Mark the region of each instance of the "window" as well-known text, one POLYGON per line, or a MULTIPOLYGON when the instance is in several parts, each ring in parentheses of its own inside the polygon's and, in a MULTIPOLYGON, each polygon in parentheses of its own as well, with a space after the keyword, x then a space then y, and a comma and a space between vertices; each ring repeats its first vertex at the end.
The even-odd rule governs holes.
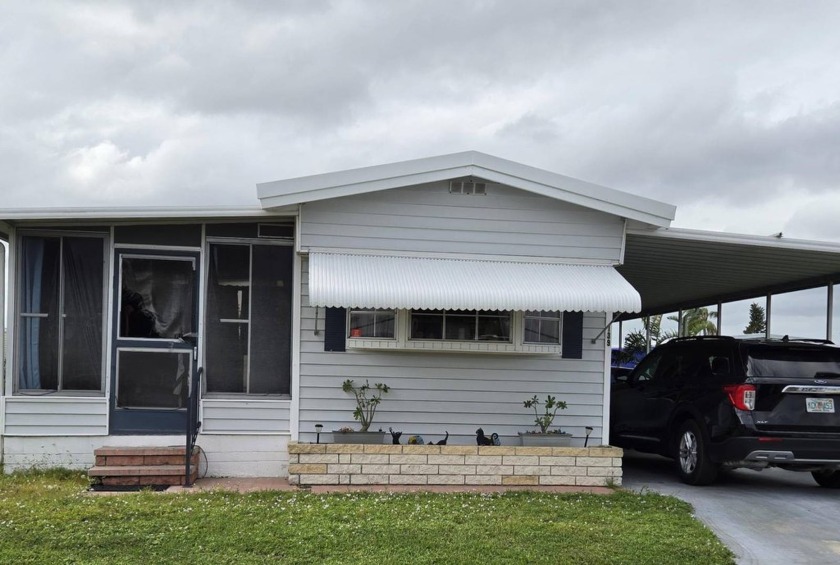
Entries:
POLYGON ((103 368, 104 236, 24 235, 20 238, 19 257, 18 338, 18 390, 75 391, 103 391, 103 368))
POLYGON ((507 312, 464 310, 416 310, 411 312, 411 318, 410 339, 423 340, 489 341, 504 342, 511 342, 511 314, 507 312))
POLYGON ((524 313, 524 342, 538 344, 559 344, 561 336, 561 326, 562 312, 529 311, 524 313))
POLYGON ((292 249, 290 245, 259 244, 255 242, 220 243, 210 242, 209 247, 206 326, 206 359, 207 393, 290 394, 292 285, 292 249))
POLYGON ((394 310, 389 310, 377 309, 375 310, 355 310, 350 312, 349 317, 349 337, 354 338, 364 338, 395 339, 395 324, 396 314, 394 310))

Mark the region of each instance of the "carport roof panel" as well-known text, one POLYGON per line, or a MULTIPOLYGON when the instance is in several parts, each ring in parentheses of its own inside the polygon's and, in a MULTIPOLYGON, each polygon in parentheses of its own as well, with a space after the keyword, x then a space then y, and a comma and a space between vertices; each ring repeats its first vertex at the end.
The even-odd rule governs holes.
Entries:
POLYGON ((840 244, 784 239, 775 237, 751 236, 670 228, 644 232, 628 232, 624 264, 617 269, 639 292, 642 298, 642 315, 661 313, 701 306, 820 286, 840 281, 840 244))

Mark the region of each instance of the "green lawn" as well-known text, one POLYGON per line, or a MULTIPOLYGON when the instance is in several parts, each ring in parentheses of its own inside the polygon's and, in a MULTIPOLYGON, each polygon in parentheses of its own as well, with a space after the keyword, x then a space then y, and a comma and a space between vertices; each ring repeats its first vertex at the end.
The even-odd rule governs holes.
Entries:
POLYGON ((228 493, 163 494, 147 492, 113 496, 84 495, 86 480, 80 472, 57 471, 0 476, 0 563, 268 563, 701 563, 705 565, 733 562, 730 552, 702 525, 692 517, 690 506, 676 499, 653 494, 566 495, 519 492, 501 495, 459 494, 348 494, 314 495, 302 492, 240 494, 228 493))

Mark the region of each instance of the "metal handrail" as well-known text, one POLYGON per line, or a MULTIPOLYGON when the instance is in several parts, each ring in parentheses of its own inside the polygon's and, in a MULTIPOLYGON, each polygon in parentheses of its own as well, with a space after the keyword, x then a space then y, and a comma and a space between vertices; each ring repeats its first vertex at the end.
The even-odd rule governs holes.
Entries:
POLYGON ((185 478, 184 487, 192 487, 191 476, 191 460, 197 437, 201 424, 198 418, 199 411, 198 404, 200 393, 200 388, 201 376, 203 372, 203 367, 199 367, 193 373, 190 386, 187 407, 186 443, 185 464, 185 478))

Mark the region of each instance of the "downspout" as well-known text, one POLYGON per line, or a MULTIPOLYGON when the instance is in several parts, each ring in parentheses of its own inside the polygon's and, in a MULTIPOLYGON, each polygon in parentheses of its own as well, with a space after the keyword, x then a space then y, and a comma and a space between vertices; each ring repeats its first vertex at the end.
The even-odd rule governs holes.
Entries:
POLYGON ((4 460, 4 444, 6 380, 6 341, 7 333, 5 300, 6 292, 5 278, 6 276, 6 247, 5 243, 0 242, 0 322, 2 322, 2 327, 3 333, 0 345, 0 469, 2 469, 4 460))

